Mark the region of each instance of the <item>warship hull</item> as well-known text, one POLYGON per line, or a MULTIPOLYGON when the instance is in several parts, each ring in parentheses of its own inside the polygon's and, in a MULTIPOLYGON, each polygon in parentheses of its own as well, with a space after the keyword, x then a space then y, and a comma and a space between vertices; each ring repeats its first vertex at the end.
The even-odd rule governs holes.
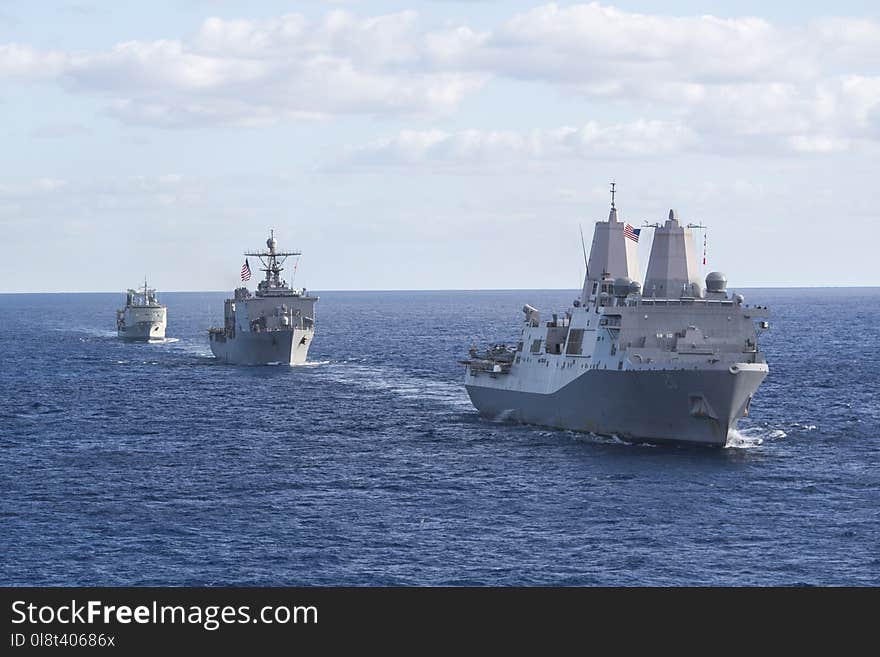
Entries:
POLYGON ((289 330, 277 330, 259 333, 251 332, 243 332, 232 338, 213 332, 209 334, 211 351, 216 358, 225 363, 239 365, 254 365, 283 364, 296 365, 305 363, 314 332, 313 330, 296 328, 289 330))
POLYGON ((504 420, 617 437, 630 442, 683 443, 725 447, 738 420, 746 414, 752 396, 768 373, 766 364, 741 363, 725 369, 665 370, 589 370, 551 393, 508 390, 501 381, 503 375, 493 379, 489 373, 468 377, 466 388, 473 404, 483 416, 495 420, 504 420), (488 378, 487 386, 477 381, 488 378))
POLYGON ((165 338, 167 322, 167 311, 165 307, 158 304, 155 298, 155 291, 148 288, 145 283, 142 293, 129 289, 127 304, 124 309, 117 311, 117 335, 121 340, 144 342, 151 340, 161 340, 165 338), (133 301, 142 303, 144 305, 133 305, 133 301), (134 298, 140 295, 139 299, 134 298))
POLYGON ((123 328, 118 328, 117 334, 120 339, 128 341, 146 342, 150 340, 160 340, 165 338, 166 325, 165 322, 140 322, 123 328))

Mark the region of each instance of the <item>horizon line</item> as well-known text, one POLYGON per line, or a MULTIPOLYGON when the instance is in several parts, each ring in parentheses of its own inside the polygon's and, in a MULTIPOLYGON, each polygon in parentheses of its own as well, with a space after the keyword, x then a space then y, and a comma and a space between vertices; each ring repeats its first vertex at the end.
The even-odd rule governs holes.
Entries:
MULTIPOLYGON (((309 289, 310 292, 321 293, 350 292, 494 292, 535 291, 576 291, 581 288, 571 288, 526 287, 522 288, 418 288, 334 289, 309 289)), ((738 289, 748 290, 763 289, 873 289, 880 288, 880 284, 874 285, 786 285, 762 285, 728 286, 729 290, 738 289)), ((63 290, 61 291, 0 291, 0 295, 51 294, 124 294, 124 291, 112 290, 91 290, 79 291, 63 290)), ((228 290, 164 290, 159 294, 194 293, 226 293, 228 290)))

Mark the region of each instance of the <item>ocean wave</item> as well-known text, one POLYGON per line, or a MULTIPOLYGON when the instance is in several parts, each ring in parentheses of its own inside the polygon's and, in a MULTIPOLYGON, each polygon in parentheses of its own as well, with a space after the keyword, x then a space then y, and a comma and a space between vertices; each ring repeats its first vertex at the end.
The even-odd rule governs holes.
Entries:
POLYGON ((70 327, 66 329, 58 328, 52 330, 63 332, 69 332, 82 334, 86 334, 87 338, 80 338, 80 340, 88 340, 89 338, 114 339, 118 338, 117 331, 108 329, 98 329, 87 327, 70 327))
POLYGON ((615 434, 607 435, 596 434, 591 432, 587 433, 572 432, 582 440, 587 442, 608 445, 647 448, 657 448, 659 444, 635 440, 626 440, 615 434))
POLYGON ((371 391, 391 394, 399 398, 410 400, 429 400, 439 402, 459 409, 472 408, 463 385, 413 376, 395 368, 362 365, 349 362, 332 363, 329 367, 316 369, 324 376, 330 377, 334 383, 350 385, 371 391))
POLYGON ((787 433, 780 429, 775 429, 768 427, 751 427, 742 429, 735 429, 730 432, 725 448, 732 449, 751 449, 759 447, 767 440, 779 440, 787 437, 787 433))
POLYGON ((174 342, 168 343, 171 349, 202 357, 213 357, 210 347, 203 343, 190 340, 182 340, 178 338, 173 338, 174 342))
POLYGON ((797 422, 795 422, 790 425, 790 428, 795 429, 800 431, 804 431, 808 432, 818 429, 817 425, 813 424, 809 424, 797 422))
POLYGON ((493 416, 493 421, 499 423, 508 423, 514 421, 515 409, 505 409, 493 416))
POLYGON ((763 444, 764 440, 761 436, 747 434, 743 431, 733 429, 729 434, 725 448, 730 449, 750 449, 758 447, 763 444))

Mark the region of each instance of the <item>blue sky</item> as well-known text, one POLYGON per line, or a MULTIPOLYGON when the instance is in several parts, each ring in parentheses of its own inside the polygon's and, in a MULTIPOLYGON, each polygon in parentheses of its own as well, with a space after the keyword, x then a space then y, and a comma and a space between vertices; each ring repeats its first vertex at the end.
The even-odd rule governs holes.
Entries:
POLYGON ((0 177, 0 291, 117 291, 147 275, 162 290, 229 290, 237 281, 242 251, 262 243, 268 228, 275 227, 282 245, 305 251, 296 282, 315 289, 578 288, 583 272, 578 231, 607 215, 609 179, 617 180, 621 213, 632 224, 659 220, 674 206, 684 219, 709 225, 709 269, 725 270, 733 285, 879 285, 871 234, 877 222, 876 167, 880 137, 880 20, 876 3, 667 2, 658 3, 424 2, 247 2, 192 0, 188 2, 7 2, 0 6, 0 101, 4 130, 0 177))

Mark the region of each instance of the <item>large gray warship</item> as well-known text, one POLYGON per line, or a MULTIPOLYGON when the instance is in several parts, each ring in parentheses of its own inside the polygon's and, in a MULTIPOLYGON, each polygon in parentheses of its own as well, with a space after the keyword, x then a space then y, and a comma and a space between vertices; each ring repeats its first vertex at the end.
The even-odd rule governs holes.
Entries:
POLYGON ((149 288, 146 279, 142 288, 128 289, 126 295, 126 303, 124 308, 117 310, 117 334, 119 338, 130 341, 144 341, 165 339, 167 320, 167 308, 159 303, 155 289, 149 288))
POLYGON ((647 225, 637 230, 618 219, 613 186, 609 220, 596 223, 582 294, 567 311, 542 322, 539 311, 527 304, 523 309, 525 315, 518 343, 496 345, 482 352, 473 347, 466 364, 465 385, 474 406, 486 417, 619 437, 625 441, 693 443, 716 446, 726 445, 739 419, 748 414, 751 398, 769 371, 756 339, 760 330, 768 328, 766 307, 745 305, 742 294, 728 294, 726 277, 718 271, 707 274, 704 288, 699 277, 691 224, 682 225, 673 209, 664 224, 647 225), (654 235, 644 286, 640 285, 637 252, 638 231, 653 227, 654 235))
MULTIPOLYGON (((267 242, 267 250, 246 252, 245 257, 256 257, 260 259, 265 276, 253 294, 244 286, 235 289, 232 298, 226 300, 224 306, 224 327, 208 329, 210 346, 215 357, 227 363, 241 365, 288 364, 293 365, 304 363, 314 334, 315 320, 314 306, 319 297, 309 295, 305 289, 291 288, 280 276, 287 257, 301 255, 300 251, 282 252, 277 250, 277 242, 272 231, 267 242)), ((242 270, 242 281, 251 277, 247 259, 242 270)))

